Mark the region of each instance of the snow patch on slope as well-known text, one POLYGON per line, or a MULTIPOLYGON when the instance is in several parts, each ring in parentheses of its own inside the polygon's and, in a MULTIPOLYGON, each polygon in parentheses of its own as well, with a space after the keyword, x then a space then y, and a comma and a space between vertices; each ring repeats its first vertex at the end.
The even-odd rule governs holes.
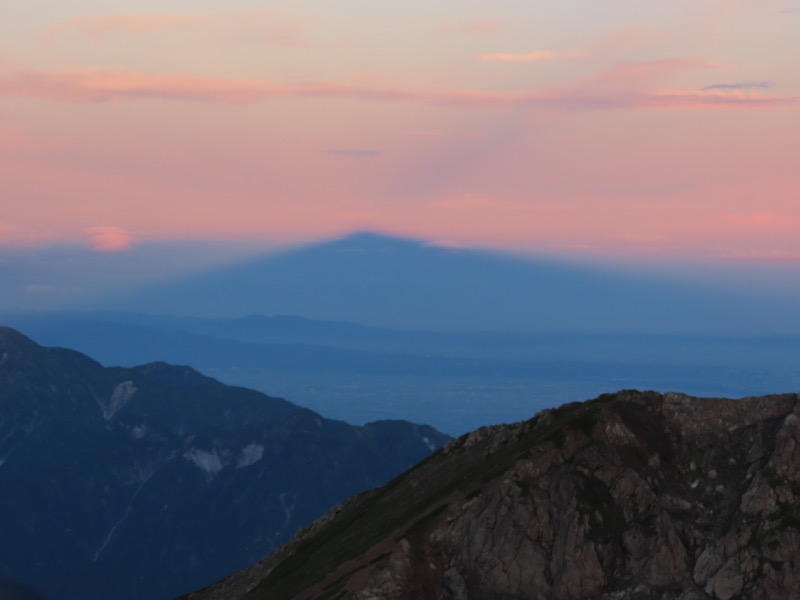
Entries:
POLYGON ((264 448, 262 445, 252 442, 251 443, 243 447, 239 456, 237 459, 236 466, 237 469, 243 468, 249 466, 258 462, 263 458, 264 448))
POLYGON ((132 381, 125 381, 116 386, 109 399, 96 398, 102 411, 104 419, 107 421, 111 420, 116 413, 128 403, 135 393, 138 390, 132 381))
POLYGON ((192 463, 198 468, 213 477, 228 464, 215 450, 210 452, 195 448, 191 448, 183 454, 184 459, 192 463))
POLYGON ((424 443, 428 448, 431 452, 435 451, 437 448, 436 444, 431 440, 428 437, 422 436, 422 439, 424 443))

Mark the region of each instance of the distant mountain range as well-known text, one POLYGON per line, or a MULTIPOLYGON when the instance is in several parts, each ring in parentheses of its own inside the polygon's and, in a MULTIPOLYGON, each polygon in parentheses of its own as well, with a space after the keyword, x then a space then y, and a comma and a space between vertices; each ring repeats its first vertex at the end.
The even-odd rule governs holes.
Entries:
POLYGON ((640 388, 683 391, 698 395, 746 396, 800 388, 800 375, 795 367, 800 359, 800 336, 712 336, 665 334, 466 332, 391 330, 343 322, 319 321, 293 316, 255 316, 221 319, 114 312, 0 312, 0 322, 24 331, 44 344, 74 348, 109 366, 132 366, 155 360, 189 365, 221 381, 279 395, 330 417, 357 423, 399 418, 427 423, 454 436, 484 425, 515 421, 577 397, 593 397, 607 389, 640 388))
POLYGON ((627 391, 542 412, 526 422, 477 430, 454 441, 379 490, 352 498, 300 533, 272 556, 182 600, 459 600, 478 599, 529 600, 732 600, 740 598, 768 600, 797 599, 800 575, 800 395, 790 394, 736 400, 695 398, 679 394, 627 391))
POLYGON ((94 302, 96 308, 203 317, 241 317, 254 314, 289 314, 320 320, 346 321, 390 328, 474 331, 497 331, 731 334, 800 332, 792 303, 761 296, 760 290, 728 289, 651 274, 563 261, 515 257, 482 251, 431 246, 415 240, 363 233, 333 241, 252 259, 135 291, 113 294, 94 302))
POLYGON ((46 600, 132 600, 169 598, 208 583, 269 553, 300 527, 352 494, 376 487, 430 454, 450 438, 431 428, 400 421, 376 422, 360 427, 328 419, 286 401, 246 389, 226 386, 187 367, 158 362, 132 368, 106 368, 77 351, 41 347, 15 330, 2 327, 0 335, 0 590, 21 598, 35 597, 32 587, 46 600))

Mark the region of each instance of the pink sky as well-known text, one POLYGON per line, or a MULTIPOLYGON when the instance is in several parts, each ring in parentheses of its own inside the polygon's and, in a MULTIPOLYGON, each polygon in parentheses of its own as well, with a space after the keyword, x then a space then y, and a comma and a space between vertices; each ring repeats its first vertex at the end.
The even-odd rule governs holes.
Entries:
POLYGON ((559 254, 785 260, 800 259, 800 4, 768 0, 650 2, 578 0, 569 3, 460 1, 384 3, 350 0, 335 2, 174 1, 166 11, 162 3, 37 0, 0 6, 0 245, 88 244, 100 251, 122 252, 133 245, 181 239, 292 242, 368 229, 458 244, 559 254))

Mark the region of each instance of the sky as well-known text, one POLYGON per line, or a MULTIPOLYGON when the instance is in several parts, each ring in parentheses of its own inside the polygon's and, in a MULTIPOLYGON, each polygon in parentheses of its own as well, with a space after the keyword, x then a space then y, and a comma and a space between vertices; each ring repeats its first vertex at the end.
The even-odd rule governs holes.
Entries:
POLYGON ((340 1, 153 0, 31 0, 0 3, 0 247, 31 250, 73 243, 101 253, 126 253, 136 248, 184 242, 291 244, 367 230, 418 238, 445 245, 579 256, 777 262, 800 261, 800 4, 795 0, 569 0, 557 3, 532 0, 340 1))

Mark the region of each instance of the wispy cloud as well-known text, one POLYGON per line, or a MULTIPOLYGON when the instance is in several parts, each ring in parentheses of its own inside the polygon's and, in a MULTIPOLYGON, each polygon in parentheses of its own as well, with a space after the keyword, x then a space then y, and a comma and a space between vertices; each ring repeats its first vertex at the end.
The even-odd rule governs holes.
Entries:
POLYGON ((588 59, 601 57, 638 47, 651 42, 657 37, 653 31, 638 24, 633 24, 612 33, 580 47, 567 50, 535 50, 527 52, 504 52, 486 53, 480 56, 481 61, 494 62, 515 62, 520 63, 562 60, 588 59))
POLYGON ((376 102, 410 102, 478 109, 495 109, 519 107, 571 110, 649 108, 697 109, 702 108, 753 109, 798 106, 800 96, 771 95, 743 90, 680 90, 660 89, 653 84, 686 67, 679 61, 656 61, 621 66, 585 83, 569 87, 522 92, 471 90, 439 90, 362 86, 333 82, 274 83, 253 79, 238 80, 93 69, 70 71, 52 71, 0 68, 0 97, 20 97, 72 103, 93 103, 150 100, 182 101, 223 104, 253 104, 280 97, 349 99, 376 102))
POLYGON ((582 52, 576 51, 555 52, 553 51, 534 51, 526 53, 491 53, 482 55, 480 60, 491 62, 533 62, 550 61, 558 59, 573 58, 577 58, 582 56, 582 52))
POLYGON ((696 92, 684 90, 677 90, 673 91, 660 91, 642 96, 634 106, 641 108, 707 109, 768 109, 794 107, 800 106, 800 96, 770 96, 756 93, 713 91, 702 91, 696 92))
POLYGON ((0 96, 14 96, 74 103, 108 102, 143 99, 179 100, 224 103, 260 102, 267 94, 267 86, 260 82, 224 80, 173 75, 154 75, 129 71, 118 71, 98 69, 86 69, 58 72, 23 69, 0 71, 0 96))
POLYGON ((706 86, 702 90, 738 90, 761 89, 765 89, 774 87, 775 83, 768 81, 756 81, 752 82, 719 83, 706 86))

